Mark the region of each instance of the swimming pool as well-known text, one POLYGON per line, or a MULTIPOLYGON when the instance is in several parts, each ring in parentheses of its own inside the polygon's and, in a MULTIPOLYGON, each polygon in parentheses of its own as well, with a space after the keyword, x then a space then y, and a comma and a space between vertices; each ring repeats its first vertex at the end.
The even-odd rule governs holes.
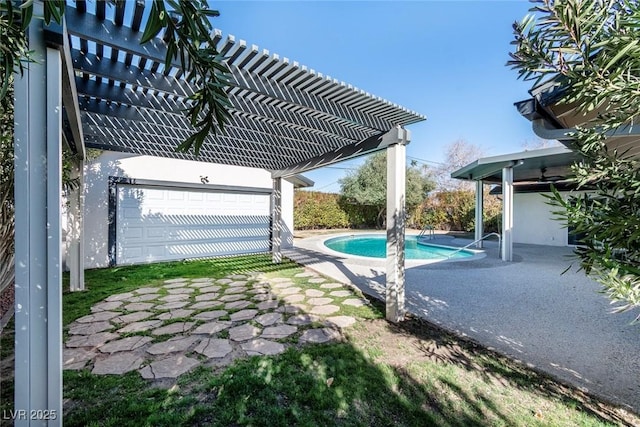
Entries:
MULTIPOLYGON (((358 256, 378 258, 386 258, 386 236, 382 235, 351 235, 349 236, 336 237, 324 241, 324 245, 328 248, 334 251, 358 256)), ((416 236, 406 236, 405 241, 405 259, 416 260, 436 260, 468 258, 474 256, 474 253, 470 251, 425 244, 418 244, 416 236)))

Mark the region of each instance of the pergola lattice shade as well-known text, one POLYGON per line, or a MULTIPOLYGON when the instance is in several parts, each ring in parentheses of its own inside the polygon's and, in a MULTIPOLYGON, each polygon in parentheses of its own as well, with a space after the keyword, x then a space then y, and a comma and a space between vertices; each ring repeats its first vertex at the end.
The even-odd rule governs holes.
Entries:
MULTIPOLYGON (((196 160, 278 171, 385 133, 396 126, 403 126, 424 120, 423 116, 329 77, 254 46, 248 47, 244 41, 235 42, 233 35, 224 38, 217 29, 214 35, 218 50, 225 55, 232 74, 232 82, 228 94, 232 105, 230 121, 224 133, 208 137, 196 160)), ((145 13, 144 2, 138 1, 106 8, 104 2, 95 2, 95 14, 87 13, 87 2, 79 1, 67 10, 66 19, 86 147, 186 159, 196 159, 192 153, 178 153, 174 148, 194 131, 182 111, 188 107, 188 97, 195 89, 182 78, 182 71, 177 63, 169 68, 164 68, 165 48, 161 38, 140 46, 142 19, 145 13), (132 16, 128 26, 124 25, 124 16, 132 16), (124 7, 133 8, 125 13, 124 7)))

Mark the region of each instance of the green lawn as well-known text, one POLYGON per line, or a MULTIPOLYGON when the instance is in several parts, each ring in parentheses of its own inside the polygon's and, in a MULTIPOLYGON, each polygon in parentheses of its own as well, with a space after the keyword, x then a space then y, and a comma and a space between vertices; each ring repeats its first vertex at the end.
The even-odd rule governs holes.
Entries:
MULTIPOLYGON (((571 388, 564 386, 474 344, 458 339, 419 319, 411 318, 399 326, 385 322, 381 304, 374 304, 344 313, 358 318, 358 324, 348 329, 343 342, 321 345, 293 346, 279 356, 242 358, 226 368, 201 367, 180 377, 176 383, 159 385, 143 379, 135 372, 120 376, 94 376, 88 371, 64 371, 65 426, 100 426, 283 425, 423 426, 427 425, 448 426, 488 425, 503 426, 599 426, 639 422, 638 418, 597 401, 571 388)), ((92 305, 110 294, 158 284, 175 277, 216 277, 256 270, 280 277, 291 277, 304 270, 290 261, 274 267, 266 255, 86 271, 87 292, 64 295, 64 325, 88 313, 92 305)), ((11 410, 11 383, 5 379, 2 385, 0 410, 11 410)), ((6 360, 12 350, 11 327, 3 332, 1 354, 6 360)))

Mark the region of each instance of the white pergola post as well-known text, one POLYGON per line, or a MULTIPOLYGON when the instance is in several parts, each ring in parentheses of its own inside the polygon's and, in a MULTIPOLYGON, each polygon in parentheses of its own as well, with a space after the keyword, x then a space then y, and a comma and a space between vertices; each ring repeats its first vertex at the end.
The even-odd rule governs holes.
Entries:
POLYGON ((67 238, 69 239, 68 254, 67 260, 70 272, 70 291, 81 291, 85 289, 84 284, 84 241, 83 237, 84 229, 84 217, 83 213, 84 201, 84 161, 81 159, 73 162, 73 173, 79 180, 78 188, 74 189, 69 195, 68 230, 67 238))
POLYGON ((512 251, 513 245, 513 238, 512 234, 513 224, 513 166, 509 166, 502 169, 502 191, 503 201, 502 224, 502 261, 512 261, 513 257, 512 251))
MULTIPOLYGON (((58 50, 46 48, 42 21, 34 18, 27 31, 28 49, 33 52, 33 62, 29 63, 22 76, 15 74, 15 312, 15 426, 62 424, 62 326, 61 281, 61 160, 62 126, 61 56, 58 50), (49 421, 41 419, 45 414, 49 415, 49 421)), ((43 16, 42 2, 35 2, 34 16, 43 16)))
POLYGON ((272 232, 271 237, 271 241, 272 259, 273 263, 280 263, 282 259, 282 180, 283 178, 279 177, 273 179, 273 185, 271 203, 272 232))
POLYGON ((483 180, 476 180, 475 205, 475 232, 476 248, 480 249, 483 248, 483 243, 482 238, 484 233, 483 214, 483 180))
POLYGON ((405 192, 406 170, 406 148, 404 143, 397 143, 387 148, 387 210, 386 225, 387 229, 386 282, 386 319, 392 322, 399 322, 404 319, 405 309, 405 270, 404 266, 405 254, 405 192))

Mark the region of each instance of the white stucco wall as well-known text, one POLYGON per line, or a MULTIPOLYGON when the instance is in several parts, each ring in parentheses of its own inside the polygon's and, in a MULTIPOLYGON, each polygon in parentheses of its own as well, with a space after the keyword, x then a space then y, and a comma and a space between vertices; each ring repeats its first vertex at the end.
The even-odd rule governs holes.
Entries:
MULTIPOLYGON (((201 176, 208 176, 208 184, 268 188, 272 188, 271 172, 261 169, 223 165, 192 161, 146 156, 140 156, 123 153, 103 152, 98 158, 85 166, 85 224, 84 228, 85 246, 85 268, 108 267, 108 176, 188 183, 201 183, 201 176)), ((293 184, 283 181, 283 219, 285 223, 283 239, 283 246, 292 245, 293 215, 293 184)))
POLYGON ((514 243, 519 243, 534 244, 556 246, 566 246, 568 243, 568 234, 566 229, 561 221, 554 219, 552 212, 558 209, 546 204, 547 199, 542 195, 552 193, 516 193, 514 196, 514 216, 513 239, 514 243))

